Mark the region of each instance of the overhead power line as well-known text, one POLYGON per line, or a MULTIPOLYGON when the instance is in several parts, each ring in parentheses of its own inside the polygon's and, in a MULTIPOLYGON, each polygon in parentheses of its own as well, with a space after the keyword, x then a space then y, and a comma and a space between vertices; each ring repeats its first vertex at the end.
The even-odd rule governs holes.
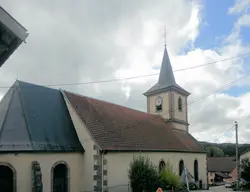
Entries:
MULTIPOLYGON (((69 86, 86 85, 90 84, 103 83, 114 82, 128 80, 142 78, 153 76, 159 75, 159 73, 155 73, 153 74, 149 74, 137 76, 128 77, 124 78, 120 78, 105 80, 101 80, 85 82, 76 83, 60 84, 52 84, 46 86, 69 86)), ((250 52, 242 54, 236 56, 227 58, 220 60, 203 64, 193 66, 185 68, 174 70, 174 72, 177 72, 189 70, 197 68, 202 67, 209 65, 214 64, 221 62, 238 58, 248 55, 250 55, 250 52)))
MULTIPOLYGON (((154 74, 150 74, 135 76, 123 78, 119 78, 103 80, 99 80, 86 82, 66 83, 50 84, 44 84, 43 86, 53 87, 64 86, 72 86, 85 85, 101 83, 117 82, 122 81, 136 79, 141 78, 145 78, 147 77, 159 75, 159 73, 152 73, 154 74)), ((243 57, 247 55, 250 55, 250 52, 242 54, 236 56, 227 58, 220 60, 203 64, 193 66, 176 70, 173 71, 176 72, 177 72, 189 70, 214 64, 238 58, 243 57)), ((0 86, 0 88, 7 89, 5 88, 9 88, 12 86, 0 86)))
POLYGON ((226 133, 232 130, 235 126, 234 124, 233 126, 229 128, 229 129, 224 132, 223 133, 222 135, 217 138, 216 137, 215 143, 219 142, 220 139, 224 137, 226 133))
POLYGON ((248 53, 241 54, 233 57, 226 58, 221 60, 218 60, 216 61, 203 64, 189 67, 188 68, 180 69, 173 72, 185 71, 183 70, 188 70, 201 67, 209 65, 214 64, 221 62, 223 62, 229 60, 235 59, 238 58, 243 57, 250 54, 250 52, 248 53))
MULTIPOLYGON (((223 134, 216 139, 215 142, 215 143, 219 142, 219 140, 225 136, 225 134, 235 128, 235 124, 227 130, 223 132, 223 134)), ((250 115, 248 115, 242 119, 239 123, 241 123, 245 121, 245 119, 246 121, 248 117, 249 119, 250 115)))

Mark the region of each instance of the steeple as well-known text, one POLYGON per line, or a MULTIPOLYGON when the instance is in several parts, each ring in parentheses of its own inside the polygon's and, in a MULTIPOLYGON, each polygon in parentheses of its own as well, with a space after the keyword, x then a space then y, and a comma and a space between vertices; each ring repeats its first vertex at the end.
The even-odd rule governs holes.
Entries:
POLYGON ((175 79, 171 64, 167 49, 165 44, 164 50, 162 62, 160 72, 159 78, 157 83, 146 92, 143 94, 146 96, 156 93, 161 92, 167 89, 172 88, 177 89, 185 95, 189 96, 187 95, 191 94, 189 93, 177 84, 175 79))
POLYGON ((188 113, 187 104, 187 98, 191 94, 177 84, 174 75, 169 57, 166 46, 165 44, 162 62, 159 77, 158 82, 145 93, 144 94, 147 98, 147 111, 148 113, 161 115, 166 122, 170 123, 173 128, 184 131, 188 131, 188 125, 189 127, 187 111, 188 113))
POLYGON ((169 57, 166 46, 165 45, 164 51, 163 58, 161 66, 160 75, 159 74, 158 84, 162 86, 166 85, 167 86, 175 85, 176 83, 172 68, 169 57))

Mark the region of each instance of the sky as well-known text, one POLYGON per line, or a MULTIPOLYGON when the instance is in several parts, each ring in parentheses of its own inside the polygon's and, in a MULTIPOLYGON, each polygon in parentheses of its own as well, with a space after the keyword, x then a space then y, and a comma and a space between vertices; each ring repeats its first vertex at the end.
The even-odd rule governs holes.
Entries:
MULTIPOLYGON (((164 30, 167 30, 166 43, 173 69, 177 70, 250 53, 250 0, 229 0, 225 1, 195 0, 137 0, 117 1, 77 0, 73 2, 69 0, 34 0, 30 1, 0 0, 1 6, 5 9, 25 27, 29 33, 26 44, 22 44, 18 49, 0 69, 0 86, 11 86, 17 79, 28 82, 42 85, 79 83, 159 73, 164 47, 164 30)), ((227 132, 237 120, 239 124, 239 143, 250 143, 250 76, 223 90, 202 99, 197 99, 229 83, 249 74, 250 68, 250 54, 244 56, 216 63, 193 69, 175 72, 175 76, 177 83, 190 92, 189 101, 196 101, 188 106, 189 129, 193 136, 199 140, 219 143, 224 142, 235 142, 234 128, 227 132)), ((54 88, 60 88, 126 106, 137 110, 146 111, 146 99, 142 94, 157 82, 158 75, 116 82, 71 86, 54 86, 54 88)), ((7 89, 0 88, 0 98, 6 93, 7 89)))

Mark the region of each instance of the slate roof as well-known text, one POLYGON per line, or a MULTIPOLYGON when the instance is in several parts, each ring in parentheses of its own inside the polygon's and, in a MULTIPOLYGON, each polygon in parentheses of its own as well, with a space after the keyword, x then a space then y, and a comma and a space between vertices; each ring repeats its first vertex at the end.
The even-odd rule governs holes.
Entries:
POLYGON ((89 131, 93 138, 101 148, 102 150, 113 151, 176 151, 205 153, 205 152, 201 145, 187 132, 174 129, 164 122, 162 117, 135 110, 129 108, 104 101, 80 95, 65 91, 63 91, 67 100, 69 101, 89 131))
POLYGON ((63 97, 60 91, 53 89, 20 81, 16 81, 3 98, 0 103, 0 152, 11 152, 16 151, 21 152, 38 151, 57 151, 61 152, 70 151, 84 151, 79 141, 69 114, 63 97))
POLYGON ((208 172, 216 172, 231 173, 234 169, 236 166, 235 157, 208 157, 207 164, 208 162, 207 166, 208 172))
POLYGON ((159 78, 157 83, 146 92, 143 94, 146 96, 154 93, 159 91, 160 93, 163 89, 170 88, 176 89, 180 91, 187 96, 191 94, 188 92, 176 83, 174 75, 168 53, 166 47, 165 47, 164 51, 163 58, 161 66, 159 78))

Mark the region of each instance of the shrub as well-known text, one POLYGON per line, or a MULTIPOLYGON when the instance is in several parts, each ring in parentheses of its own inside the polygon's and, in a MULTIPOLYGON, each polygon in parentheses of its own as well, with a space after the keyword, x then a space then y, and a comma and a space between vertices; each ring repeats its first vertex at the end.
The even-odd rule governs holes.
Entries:
POLYGON ((135 192, 150 191, 156 191, 158 187, 160 184, 160 180, 157 167, 152 164, 148 158, 141 156, 137 157, 139 158, 134 158, 132 162, 130 163, 130 167, 128 172, 128 176, 130 180, 131 187, 135 192))
POLYGON ((173 168, 169 161, 167 161, 167 162, 164 169, 161 171, 160 176, 162 182, 163 188, 169 190, 167 189, 172 189, 177 187, 180 186, 180 178, 175 172, 174 174, 173 168))

